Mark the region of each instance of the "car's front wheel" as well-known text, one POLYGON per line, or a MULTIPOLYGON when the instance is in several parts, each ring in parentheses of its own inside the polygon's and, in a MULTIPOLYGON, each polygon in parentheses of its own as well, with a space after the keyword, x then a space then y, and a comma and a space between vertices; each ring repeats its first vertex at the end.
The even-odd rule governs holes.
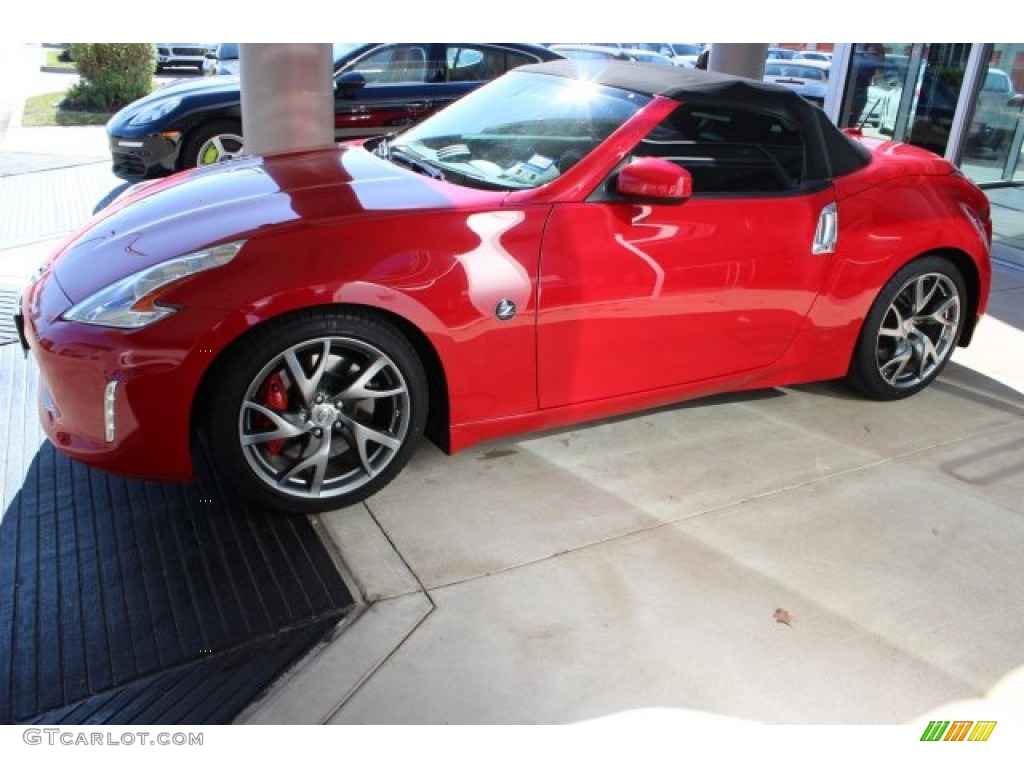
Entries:
POLYGON ((186 169, 212 164, 240 156, 244 150, 244 144, 241 132, 241 123, 236 120, 226 119, 211 122, 201 126, 193 131, 184 144, 180 161, 181 168, 186 169))
POLYGON ((317 513, 354 504, 377 492, 395 477, 407 461, 425 426, 428 398, 425 372, 411 344, 392 325, 371 315, 318 309, 293 315, 257 329, 235 346, 221 365, 213 385, 205 391, 209 401, 201 404, 208 453, 217 472, 252 500, 270 509, 298 513, 317 513))
POLYGON ((863 326, 846 380, 858 390, 876 399, 891 400, 907 397, 923 389, 937 377, 950 358, 964 326, 968 304, 964 280, 958 269, 948 260, 938 256, 927 256, 911 262, 893 276, 877 297, 863 326))

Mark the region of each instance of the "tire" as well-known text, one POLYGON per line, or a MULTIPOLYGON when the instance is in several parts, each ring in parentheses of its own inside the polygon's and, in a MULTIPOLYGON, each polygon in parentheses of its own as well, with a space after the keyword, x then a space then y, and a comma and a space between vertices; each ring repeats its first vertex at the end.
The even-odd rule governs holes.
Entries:
POLYGON ((319 309, 301 312, 258 327, 227 353, 209 387, 204 387, 198 418, 215 473, 265 509, 294 513, 318 513, 359 503, 387 485, 403 468, 423 433, 428 407, 428 390, 424 368, 409 341, 387 322, 356 312, 319 309))
POLYGON ((182 170, 212 164, 237 157, 243 153, 244 147, 240 121, 231 119, 221 119, 204 124, 193 130, 184 144, 179 163, 182 170))
POLYGON ((888 281, 874 302, 862 328, 847 377, 847 382, 865 395, 880 400, 895 400, 913 395, 928 386, 943 370, 959 341, 969 304, 964 280, 958 269, 948 260, 939 256, 926 256, 907 264, 888 281))

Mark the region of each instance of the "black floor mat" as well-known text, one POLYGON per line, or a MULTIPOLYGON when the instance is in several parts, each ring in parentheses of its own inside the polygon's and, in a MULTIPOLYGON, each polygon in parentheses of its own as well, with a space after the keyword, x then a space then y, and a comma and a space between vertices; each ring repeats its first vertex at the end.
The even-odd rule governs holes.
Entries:
POLYGON ((267 514, 247 507, 235 493, 201 469, 197 484, 181 486, 124 480, 72 462, 41 441, 35 409, 34 369, 15 346, 0 347, 0 433, 8 437, 3 472, 4 507, 0 531, 0 723, 227 723, 351 611, 354 599, 307 518, 267 514))

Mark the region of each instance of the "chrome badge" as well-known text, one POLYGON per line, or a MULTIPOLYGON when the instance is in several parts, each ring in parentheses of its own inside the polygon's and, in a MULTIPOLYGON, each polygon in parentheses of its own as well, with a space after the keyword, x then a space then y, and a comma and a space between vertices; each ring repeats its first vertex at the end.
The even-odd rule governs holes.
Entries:
POLYGON ((495 308, 495 314, 498 319, 504 321, 510 320, 516 313, 516 308, 515 303, 511 300, 506 298, 499 301, 495 308))

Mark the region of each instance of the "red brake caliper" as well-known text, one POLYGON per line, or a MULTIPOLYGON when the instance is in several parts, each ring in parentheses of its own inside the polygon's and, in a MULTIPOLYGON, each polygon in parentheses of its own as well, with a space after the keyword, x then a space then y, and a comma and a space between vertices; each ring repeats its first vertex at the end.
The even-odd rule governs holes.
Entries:
MULTIPOLYGON (((279 373, 274 373, 266 379, 259 393, 259 400, 270 409, 280 412, 287 411, 288 401, 284 383, 279 373)), ((266 451, 277 456, 283 448, 283 441, 279 439, 265 442, 266 451)), ((272 426, 268 419, 263 418, 267 427, 272 426)))

